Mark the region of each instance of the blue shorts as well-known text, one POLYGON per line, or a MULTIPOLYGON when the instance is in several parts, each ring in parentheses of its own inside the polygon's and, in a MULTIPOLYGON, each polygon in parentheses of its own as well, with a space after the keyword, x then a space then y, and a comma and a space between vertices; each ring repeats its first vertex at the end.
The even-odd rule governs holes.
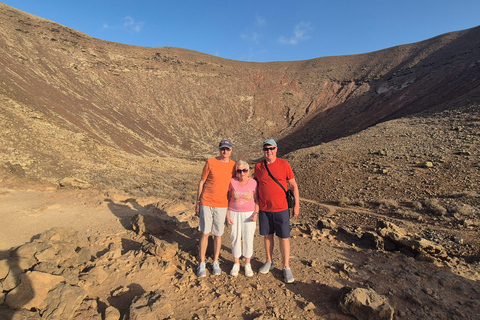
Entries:
POLYGON ((289 209, 283 211, 277 212, 269 212, 259 211, 259 227, 260 235, 264 235, 262 236, 273 234, 275 233, 279 238, 290 238, 290 214, 289 209))

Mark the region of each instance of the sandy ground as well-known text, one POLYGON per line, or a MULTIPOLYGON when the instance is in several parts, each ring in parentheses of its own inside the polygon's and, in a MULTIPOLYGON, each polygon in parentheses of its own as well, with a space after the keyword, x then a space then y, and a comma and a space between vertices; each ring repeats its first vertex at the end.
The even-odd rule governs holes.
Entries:
POLYGON ((105 196, 92 191, 64 190, 24 190, 0 189, 0 252, 30 241, 36 235, 53 227, 67 227, 75 229, 84 237, 88 235, 102 235, 115 234, 125 229, 121 223, 118 210, 112 210, 111 202, 107 201, 105 196))

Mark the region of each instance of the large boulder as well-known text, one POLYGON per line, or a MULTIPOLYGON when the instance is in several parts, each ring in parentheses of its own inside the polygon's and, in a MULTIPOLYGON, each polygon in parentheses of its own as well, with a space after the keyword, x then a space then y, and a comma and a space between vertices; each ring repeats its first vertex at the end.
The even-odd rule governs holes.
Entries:
POLYGON ((397 250, 414 257, 425 260, 429 256, 432 261, 434 257, 442 259, 447 257, 447 253, 444 247, 429 240, 422 238, 417 235, 408 233, 403 229, 390 222, 384 221, 379 221, 377 225, 377 234, 383 238, 384 245, 384 249, 390 251, 397 250))
POLYGON ((132 224, 132 228, 137 234, 141 236, 150 234, 157 235, 162 235, 170 231, 175 228, 175 224, 173 224, 166 220, 156 216, 138 214, 133 217, 131 222, 132 224))
POLYGON ((11 263, 10 264, 9 259, 0 259, 0 281, 6 278, 9 272, 11 263))
POLYGON ((171 261, 178 251, 178 245, 176 242, 170 243, 164 240, 159 239, 154 236, 150 235, 145 238, 142 244, 142 251, 156 256, 163 261, 171 261))
POLYGON ((17 264, 24 270, 29 269, 37 263, 47 262, 61 268, 74 267, 87 262, 91 259, 91 255, 89 249, 83 246, 79 239, 76 231, 68 228, 61 228, 57 227, 48 230, 40 234, 38 238, 15 249, 12 253, 12 257, 18 259, 17 264))
POLYGON ((354 317, 359 320, 392 320, 393 318, 394 310, 385 296, 378 295, 373 289, 357 288, 358 289, 343 288, 344 293, 340 301, 340 307, 341 311, 354 317))
POLYGON ((17 265, 14 263, 12 263, 9 268, 7 276, 2 280, 3 291, 7 291, 7 292, 13 289, 19 285, 20 281, 20 276, 23 272, 22 268, 17 265))
POLYGON ((8 293, 5 300, 6 305, 13 309, 24 309, 29 310, 33 308, 38 309, 47 297, 48 292, 63 280, 63 277, 35 271, 30 271, 19 276, 20 284, 8 293))
POLYGON ((387 238, 395 242, 399 241, 403 239, 407 236, 407 233, 405 229, 401 228, 390 222, 386 221, 378 221, 377 226, 378 234, 384 238, 387 238))
POLYGON ((44 300, 39 309, 43 310, 42 315, 42 319, 49 320, 59 320, 70 319, 72 318, 86 296, 86 291, 82 288, 77 286, 73 286, 65 283, 61 283, 48 293, 47 298, 44 300))

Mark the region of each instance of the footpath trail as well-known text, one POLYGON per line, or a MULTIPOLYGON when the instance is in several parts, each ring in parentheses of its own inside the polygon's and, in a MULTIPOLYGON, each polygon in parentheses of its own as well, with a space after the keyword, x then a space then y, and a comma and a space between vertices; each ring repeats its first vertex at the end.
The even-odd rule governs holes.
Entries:
MULTIPOLYGON (((372 219, 376 221, 381 220, 385 220, 406 228, 412 231, 426 230, 427 229, 450 234, 453 236, 465 237, 471 239, 476 235, 475 229, 468 230, 456 230, 456 228, 445 226, 428 217, 426 220, 423 216, 420 220, 412 221, 412 219, 398 217, 394 217, 392 212, 379 213, 367 208, 355 206, 356 207, 348 206, 342 206, 336 205, 330 202, 319 202, 315 200, 303 198, 301 196, 300 201, 316 205, 324 208, 327 213, 323 216, 327 218, 337 215, 336 214, 341 215, 343 221, 351 221, 352 224, 359 221, 353 216, 365 216, 369 218, 364 220, 365 224, 372 219)), ((375 225, 370 224, 371 227, 375 227, 375 225)))

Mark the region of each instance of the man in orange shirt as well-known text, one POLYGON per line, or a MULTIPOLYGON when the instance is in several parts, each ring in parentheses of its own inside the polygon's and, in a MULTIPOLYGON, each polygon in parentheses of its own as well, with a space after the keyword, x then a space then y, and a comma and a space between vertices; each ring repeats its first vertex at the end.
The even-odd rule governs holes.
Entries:
POLYGON ((210 232, 214 237, 214 260, 212 264, 212 274, 215 275, 221 274, 220 264, 218 260, 221 246, 221 238, 224 232, 225 222, 228 203, 227 194, 231 178, 235 176, 235 162, 229 158, 233 147, 230 140, 222 140, 219 145, 220 156, 208 159, 203 169, 202 176, 198 188, 196 210, 200 219, 198 228, 201 233, 199 244, 199 255, 200 263, 197 269, 197 277, 206 277, 206 267, 205 258, 210 232))

